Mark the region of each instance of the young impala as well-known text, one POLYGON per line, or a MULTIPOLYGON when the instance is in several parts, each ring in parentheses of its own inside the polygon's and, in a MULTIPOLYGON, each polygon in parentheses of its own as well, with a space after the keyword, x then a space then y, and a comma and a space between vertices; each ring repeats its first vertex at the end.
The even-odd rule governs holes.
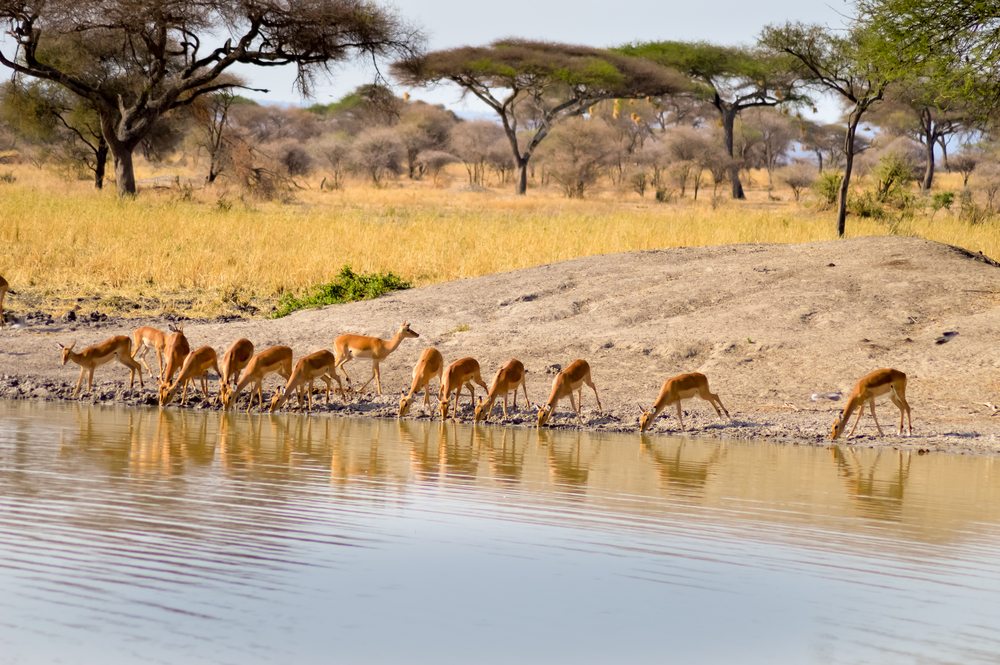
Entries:
POLYGON ((220 364, 221 372, 220 381, 219 404, 224 403, 225 396, 239 380, 242 371, 253 357, 254 351, 254 344, 244 337, 235 341, 225 353, 220 364))
POLYGON ((166 384, 168 388, 175 374, 181 367, 185 359, 190 352, 190 346, 181 326, 170 326, 169 330, 172 331, 166 337, 165 347, 166 365, 163 373, 160 378, 161 385, 166 384))
POLYGON ((439 407, 442 419, 447 419, 448 415, 450 393, 455 391, 455 407, 454 418, 458 418, 458 405, 462 387, 469 387, 471 405, 475 406, 475 398, 473 382, 481 386, 485 390, 489 389, 481 377, 479 363, 474 358, 466 357, 455 361, 449 365, 444 374, 444 378, 439 393, 439 407))
POLYGON ((141 360, 151 377, 153 373, 146 359, 147 354, 151 349, 156 357, 158 364, 158 379, 162 378, 163 370, 164 354, 166 343, 166 333, 156 328, 148 326, 143 326, 133 331, 132 336, 133 359, 141 360))
POLYGON ((130 370, 130 380, 129 389, 133 389, 136 372, 138 374, 141 388, 144 387, 140 365, 131 358, 131 341, 127 336, 119 335, 110 338, 100 343, 84 348, 78 353, 73 351, 75 342, 68 347, 59 344, 61 351, 62 364, 72 361, 81 367, 79 378, 73 395, 78 398, 85 372, 88 376, 88 391, 92 390, 94 371, 96 367, 115 359, 130 370))
POLYGON ((485 401, 481 398, 475 409, 474 421, 478 422, 482 420, 488 420, 496 400, 502 395, 503 417, 507 419, 507 401, 508 393, 513 391, 513 405, 516 409, 517 387, 521 387, 524 393, 525 404, 529 403, 526 391, 526 373, 522 362, 516 359, 511 359, 499 369, 489 389, 485 401))
POLYGON ((399 404, 398 417, 403 417, 407 413, 414 396, 418 391, 423 390, 424 394, 423 404, 425 412, 429 406, 429 382, 436 377, 441 385, 443 381, 442 377, 444 368, 442 355, 436 348, 428 347, 422 353, 412 372, 412 381, 409 393, 401 398, 399 404))
POLYGON ((268 348, 254 355, 248 364, 235 389, 227 392, 222 405, 227 409, 237 402, 241 393, 248 385, 253 384, 247 409, 248 414, 252 407, 255 393, 262 408, 263 408, 262 384, 265 377, 271 373, 277 373, 288 381, 292 372, 292 350, 287 346, 277 345, 268 348))
POLYGON ((317 379, 323 380, 326 384, 326 403, 329 404, 329 398, 332 387, 331 379, 336 382, 343 398, 345 397, 343 387, 335 368, 335 355, 327 350, 320 350, 301 358, 296 364, 282 392, 273 396, 269 410, 273 412, 280 408, 289 398, 294 390, 298 395, 299 407, 303 404, 302 392, 304 388, 307 398, 308 410, 312 410, 312 402, 313 382, 317 379))
POLYGON ((602 409, 596 387, 592 381, 590 366, 584 359, 576 359, 570 365, 558 373, 554 379, 551 392, 546 405, 538 407, 537 420, 538 427, 544 426, 551 417, 558 402, 565 397, 569 397, 571 405, 577 415, 579 423, 583 424, 581 413, 582 403, 582 386, 585 384, 593 390, 598 407, 599 414, 602 409), (578 403, 574 403, 573 391, 578 391, 578 403))
POLYGON ((374 378, 378 395, 382 395, 382 389, 380 379, 380 362, 397 349, 400 343, 407 338, 418 338, 419 334, 411 330, 408 322, 404 322, 391 339, 385 340, 376 337, 351 334, 342 334, 335 339, 333 344, 336 357, 336 368, 343 371, 349 388, 352 382, 343 366, 353 358, 372 358, 373 374, 369 379, 359 390, 363 390, 374 378))
POLYGON ((710 391, 707 377, 701 373, 694 372, 677 375, 666 380, 652 409, 646 410, 640 406, 640 431, 646 431, 658 415, 666 408, 672 404, 676 404, 677 415, 681 429, 685 430, 682 416, 681 401, 688 398, 699 397, 712 405, 721 419, 723 413, 729 418, 729 413, 722 404, 719 396, 710 391))
POLYGON ((0 327, 3 327, 5 321, 4 316, 3 305, 4 299, 6 295, 9 290, 9 285, 7 281, 0 275, 0 327))
POLYGON ((853 435, 864 412, 865 402, 869 405, 872 417, 880 436, 884 434, 876 418, 874 398, 887 393, 900 412, 899 436, 903 434, 904 414, 908 424, 908 434, 912 435, 912 423, 909 405, 905 398, 906 376, 903 372, 889 368, 874 370, 860 379, 849 396, 841 416, 833 423, 830 438, 834 440, 840 436, 854 411, 858 409, 858 416, 848 436, 853 435))
POLYGON ((202 393, 208 401, 208 387, 207 378, 209 370, 214 370, 221 378, 221 373, 219 369, 217 354, 214 348, 207 346, 203 346, 188 354, 175 382, 169 387, 161 383, 159 391, 159 403, 161 407, 168 405, 172 400, 179 389, 182 389, 181 404, 186 404, 188 385, 200 378, 202 393))

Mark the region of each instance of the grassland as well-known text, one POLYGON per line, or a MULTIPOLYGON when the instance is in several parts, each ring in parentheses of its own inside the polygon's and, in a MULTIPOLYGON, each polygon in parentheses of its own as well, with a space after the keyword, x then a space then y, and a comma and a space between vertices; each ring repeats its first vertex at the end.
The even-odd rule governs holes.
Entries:
MULTIPOLYGON (((378 189, 355 183, 333 193, 303 188, 287 203, 246 201, 227 189, 170 189, 145 191, 135 200, 119 201, 112 189, 96 193, 87 182, 68 182, 56 174, 25 165, 9 169, 16 181, 0 184, 0 271, 19 294, 7 302, 11 310, 41 309, 57 315, 73 306, 135 316, 172 312, 194 317, 234 313, 268 313, 284 292, 302 293, 315 284, 332 280, 346 263, 359 272, 393 272, 418 286, 584 256, 655 248, 743 243, 793 243, 834 239, 834 214, 791 202, 788 192, 779 192, 787 201, 770 201, 764 191, 751 189, 748 202, 681 201, 665 205, 624 192, 601 192, 586 200, 567 200, 557 193, 536 189, 519 198, 504 190, 466 191, 459 173, 444 187, 425 183, 401 183, 378 189)), ((1000 223, 969 224, 950 211, 939 211, 932 220, 929 214, 890 222, 850 218, 848 236, 911 235, 951 243, 1000 259, 1000 223)))

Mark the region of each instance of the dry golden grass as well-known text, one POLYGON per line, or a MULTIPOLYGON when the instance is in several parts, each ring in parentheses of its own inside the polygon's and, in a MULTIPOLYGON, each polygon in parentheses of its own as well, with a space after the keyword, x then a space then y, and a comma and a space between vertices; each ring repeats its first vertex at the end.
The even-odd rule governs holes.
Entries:
MULTIPOLYGON (((55 174, 25 166, 13 167, 16 183, 0 185, 0 271, 20 294, 8 306, 21 311, 39 308, 58 314, 72 305, 136 316, 172 311, 191 316, 212 316, 233 311, 248 303, 266 312, 284 290, 298 291, 333 278, 344 263, 359 271, 392 271, 420 285, 498 272, 588 255, 667 247, 744 243, 793 243, 834 239, 834 215, 786 201, 769 203, 763 191, 752 191, 750 202, 726 202, 713 209, 708 201, 659 204, 632 194, 606 192, 582 201, 569 201, 555 192, 536 190, 521 198, 504 191, 466 192, 458 174, 446 188, 413 182, 376 189, 355 183, 338 192, 301 191, 292 203, 246 203, 222 190, 198 190, 190 200, 177 191, 145 191, 136 200, 119 201, 112 189, 98 194, 85 182, 67 182, 55 174)), ((1000 229, 996 223, 971 226, 944 210, 932 220, 923 216, 894 225, 851 217, 847 226, 851 236, 897 233, 922 236, 1000 257, 1000 229)))

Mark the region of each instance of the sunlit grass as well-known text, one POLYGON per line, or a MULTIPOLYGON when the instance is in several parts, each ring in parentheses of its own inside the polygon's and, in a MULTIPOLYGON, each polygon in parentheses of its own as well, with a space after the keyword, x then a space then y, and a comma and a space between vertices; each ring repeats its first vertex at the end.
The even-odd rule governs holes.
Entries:
MULTIPOLYGON (((503 191, 465 192, 458 178, 446 189, 421 183, 375 189, 358 183, 336 192, 303 191, 290 203, 249 203, 221 190, 199 190, 191 201, 176 191, 146 191, 135 200, 119 201, 112 189, 98 194, 84 182, 69 183, 53 174, 25 166, 15 167, 16 183, 0 185, 0 271, 20 294, 7 304, 13 309, 43 308, 58 314, 81 299, 81 306, 143 315, 171 311, 191 316, 211 316, 234 311, 268 311, 284 292, 302 293, 312 285, 333 280, 346 263, 359 272, 391 272, 420 285, 526 267, 588 255, 668 247, 748 243, 793 243, 835 239, 834 215, 787 201, 768 202, 763 192, 751 192, 751 202, 724 202, 713 209, 710 200, 661 204, 630 193, 604 193, 583 201, 569 201, 555 192, 536 190, 521 198, 503 191)), ((896 224, 850 218, 849 236, 901 233, 935 239, 1000 258, 1000 230, 995 222, 973 226, 960 220, 954 212, 939 211, 933 221, 923 216, 896 224)))

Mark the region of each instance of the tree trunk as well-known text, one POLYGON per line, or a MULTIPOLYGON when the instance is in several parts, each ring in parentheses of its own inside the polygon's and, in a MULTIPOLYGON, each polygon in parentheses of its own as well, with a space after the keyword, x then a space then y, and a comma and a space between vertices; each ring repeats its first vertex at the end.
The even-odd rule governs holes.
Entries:
POLYGON ((131 197, 135 196, 137 192, 134 172, 133 157, 133 153, 134 147, 119 143, 110 143, 111 151, 114 157, 117 191, 120 198, 131 197))
POLYGON ((96 190, 102 190, 106 172, 107 161, 109 152, 109 148, 107 143, 102 136, 98 142, 98 146, 95 152, 94 185, 96 190))
POLYGON ((739 166, 734 157, 734 126, 737 113, 734 108, 720 108, 723 118, 723 122, 724 138, 726 151, 731 160, 728 170, 732 191, 732 198, 741 200, 746 198, 739 176, 739 166))
POLYGON ((933 180, 935 168, 935 149, 936 139, 932 136, 926 136, 926 156, 925 154, 926 163, 925 171, 921 185, 921 189, 926 192, 930 190, 933 180))
POLYGON ((856 108, 849 116, 848 125, 845 141, 845 166, 844 175, 840 187, 838 206, 837 230, 839 237, 844 237, 846 229, 847 201, 850 182, 853 166, 855 137, 862 111, 856 108))
POLYGON ((521 195, 526 195, 528 176, 528 165, 529 161, 527 158, 519 157, 516 160, 519 174, 516 189, 516 194, 521 195))
POLYGON ((937 144, 941 147, 942 155, 943 166, 945 170, 950 172, 950 167, 948 159, 948 153, 946 136, 943 133, 937 137, 937 144))
POLYGON ((821 175, 823 171, 823 155, 821 150, 814 150, 818 160, 818 171, 821 175))

